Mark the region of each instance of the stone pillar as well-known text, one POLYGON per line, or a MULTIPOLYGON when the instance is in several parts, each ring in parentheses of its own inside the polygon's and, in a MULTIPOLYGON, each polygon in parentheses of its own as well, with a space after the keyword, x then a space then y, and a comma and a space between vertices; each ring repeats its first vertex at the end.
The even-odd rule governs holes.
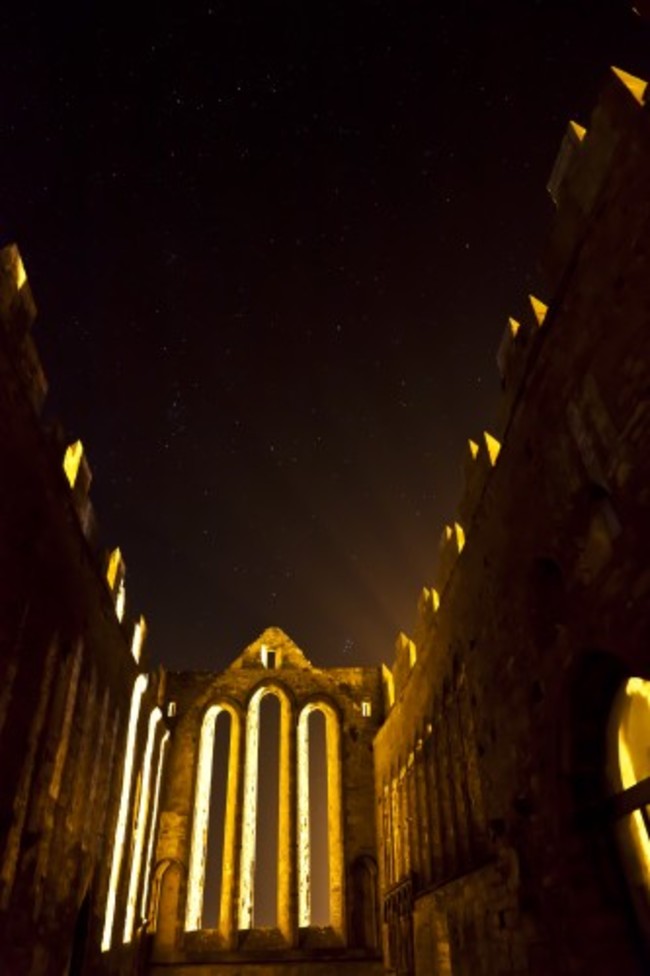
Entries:
POLYGON ((238 897, 238 880, 239 854, 241 843, 241 785, 243 776, 242 724, 240 715, 233 709, 228 708, 231 720, 228 760, 227 789, 223 844, 223 855, 219 918, 219 931, 227 947, 234 948, 237 943, 236 908, 238 897))
POLYGON ((423 740, 419 737, 416 742, 415 757, 416 815, 420 841, 420 868, 422 884, 426 886, 432 882, 431 831, 429 804, 427 794, 427 788, 423 740))
POLYGON ((296 817, 297 794, 296 777, 296 721, 289 701, 283 693, 280 699, 279 802, 278 871, 277 875, 278 887, 277 907, 278 913, 278 926, 288 945, 296 947, 298 939, 298 923, 297 874, 296 856, 297 846, 296 817))
POLYGON ((346 943, 347 937, 346 926, 345 869, 343 824, 341 736, 339 718, 332 710, 328 709, 326 715, 327 766, 328 786, 329 853, 330 871, 330 924, 339 937, 346 943))

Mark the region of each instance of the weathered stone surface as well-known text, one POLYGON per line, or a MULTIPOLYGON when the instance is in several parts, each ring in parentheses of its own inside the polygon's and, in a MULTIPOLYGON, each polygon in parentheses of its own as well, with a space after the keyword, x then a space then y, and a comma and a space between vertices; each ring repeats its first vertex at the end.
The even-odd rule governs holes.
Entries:
POLYGON ((499 352, 503 401, 497 441, 484 433, 469 444, 460 510, 443 535, 437 573, 421 594, 414 639, 399 636, 394 668, 318 669, 277 627, 268 629, 221 673, 154 673, 133 651, 134 623, 120 620, 124 563, 98 550, 85 456, 72 479, 62 470, 69 441, 55 425, 45 431, 38 416, 46 385, 29 332, 36 309, 16 247, 0 250, 0 580, 0 969, 12 975, 167 973, 172 976, 380 973, 384 967, 399 974, 637 976, 648 970, 647 892, 637 880, 627 889, 628 850, 616 848, 643 783, 621 785, 615 704, 628 678, 648 681, 650 435, 648 329, 650 321, 650 116, 643 82, 613 74, 585 134, 575 134, 552 180, 559 211, 545 259, 549 280, 548 308, 534 301, 527 322, 509 327, 499 352), (251 927, 252 902, 242 882, 253 792, 246 774, 247 722, 266 690, 280 699, 280 810, 277 927, 251 927), (231 715, 231 812, 224 833, 224 889, 216 928, 202 929, 188 897, 199 867, 201 808, 197 795, 202 743, 219 707, 231 715), (328 814, 333 862, 329 927, 305 925, 306 859, 300 860, 306 716, 318 704, 328 732, 328 814))
MULTIPOLYGON (((559 212, 547 259, 556 291, 545 314, 538 305, 524 360, 514 369, 512 343, 501 351, 506 407, 500 453, 477 491, 473 449, 462 511, 466 544, 446 572, 438 611, 420 617, 415 663, 374 743, 381 881, 386 915, 384 947, 397 969, 447 973, 601 974, 646 971, 606 811, 606 744, 609 710, 625 675, 647 676, 648 604, 644 582, 649 543, 650 421, 646 397, 649 379, 650 255, 650 117, 628 86, 613 76, 558 190, 559 212), (412 755, 421 756, 421 794, 408 787, 412 755), (404 825, 414 818, 421 827, 413 838, 404 825)), ((403 675, 403 662, 398 654, 394 673, 403 675)))

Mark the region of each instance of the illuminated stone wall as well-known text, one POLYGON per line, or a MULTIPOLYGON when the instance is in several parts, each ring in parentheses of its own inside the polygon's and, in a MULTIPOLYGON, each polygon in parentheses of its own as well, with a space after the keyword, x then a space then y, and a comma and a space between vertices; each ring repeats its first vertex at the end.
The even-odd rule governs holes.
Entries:
POLYGON ((549 183, 558 213, 544 258, 549 284, 545 299, 531 298, 528 317, 508 320, 497 356, 502 388, 500 418, 469 441, 464 458, 464 493, 442 536, 435 570, 421 593, 413 636, 399 635, 393 668, 318 669, 279 629, 269 629, 220 674, 150 672, 144 618, 131 615, 125 560, 118 546, 102 549, 90 496, 91 472, 83 445, 40 418, 47 385, 30 333, 35 310, 25 269, 15 246, 0 249, 0 580, 0 971, 38 976, 141 973, 204 976, 215 971, 272 976, 345 973, 456 976, 645 973, 650 963, 648 730, 650 726, 648 503, 650 441, 648 328, 650 323, 650 116, 645 83, 614 72, 587 128, 571 123, 549 183), (279 704, 276 924, 260 926, 255 919, 255 859, 265 842, 256 757, 265 734, 257 719, 271 699, 279 704), (308 736, 319 713, 324 724, 330 870, 327 926, 313 924, 308 736), (222 882, 211 920, 203 903, 210 875, 207 843, 217 775, 224 788, 222 882), (214 767, 213 746, 225 720, 231 729, 225 770, 214 767))
POLYGON ((271 627, 221 674, 168 674, 166 695, 174 713, 168 772, 161 802, 160 832, 154 869, 159 878, 152 908, 153 972, 159 964, 168 973, 170 963, 199 965, 214 961, 238 963, 241 972, 256 972, 258 963, 270 974, 289 959, 317 965, 317 972, 382 972, 380 956, 372 752, 372 741, 384 715, 380 668, 317 669, 282 631, 271 627), (266 840, 256 835, 259 794, 257 779, 258 749, 264 746, 259 720, 260 705, 268 695, 279 699, 279 820, 267 829, 278 831, 277 924, 261 927, 255 923, 255 844, 266 840), (329 844, 329 926, 313 925, 310 916, 310 890, 308 738, 309 714, 320 710, 325 721, 329 844), (215 881, 205 872, 215 726, 221 713, 228 713, 230 731, 223 838, 222 886, 216 918, 207 920, 203 909, 204 889, 215 881))
POLYGON ((139 898, 143 893, 152 813, 146 789, 150 754, 152 769, 165 733, 158 719, 151 735, 147 734, 160 689, 157 675, 138 674, 143 623, 133 624, 126 612, 118 616, 117 594, 124 591, 124 562, 113 558, 113 579, 105 574, 110 561, 100 547, 88 492, 91 475, 81 444, 70 446, 58 427, 44 428, 40 414, 47 386, 30 334, 35 309, 24 266, 14 245, 0 249, 0 441, 2 452, 0 487, 0 771, 0 970, 4 973, 60 976, 75 955, 75 966, 84 958, 89 971, 100 971, 114 954, 100 949, 117 946, 126 963, 134 945, 131 929, 141 921, 139 898), (134 686, 138 688, 136 709, 131 708, 134 686))
POLYGON ((422 592, 413 642, 399 637, 394 672, 396 701, 376 739, 375 758, 385 955, 397 972, 423 974, 572 973, 588 976, 647 973, 650 896, 644 845, 637 837, 650 796, 644 775, 623 762, 628 754, 647 755, 647 687, 650 584, 648 573, 650 442, 648 329, 650 325, 650 122, 644 82, 613 72, 586 130, 572 125, 550 185, 559 209, 544 260, 550 284, 546 301, 531 300, 528 319, 508 322, 498 358, 503 390, 500 426, 469 443, 465 461, 465 488, 456 519, 443 534, 432 588, 422 592), (639 719, 612 720, 612 710, 629 717, 633 690, 639 719))

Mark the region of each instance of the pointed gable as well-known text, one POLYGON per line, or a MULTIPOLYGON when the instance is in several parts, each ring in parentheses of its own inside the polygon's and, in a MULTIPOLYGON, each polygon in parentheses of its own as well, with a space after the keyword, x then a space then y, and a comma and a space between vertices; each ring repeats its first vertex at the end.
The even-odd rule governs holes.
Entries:
POLYGON ((254 668, 265 669, 269 671, 290 668, 304 670, 312 669, 312 664, 300 649, 284 631, 277 627, 266 628, 258 638, 245 648, 241 654, 230 664, 229 669, 254 668))

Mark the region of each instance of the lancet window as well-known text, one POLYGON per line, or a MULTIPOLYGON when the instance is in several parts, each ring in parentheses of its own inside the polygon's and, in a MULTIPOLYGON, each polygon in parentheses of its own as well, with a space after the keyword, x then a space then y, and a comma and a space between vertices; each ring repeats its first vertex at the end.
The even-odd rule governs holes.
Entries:
POLYGON ((230 713, 230 742, 228 751, 227 794, 224 820, 222 877, 218 929, 227 941, 231 939, 236 928, 242 931, 269 924, 276 926, 288 941, 295 939, 292 905, 298 904, 298 926, 328 923, 337 934, 343 935, 345 911, 344 907, 340 724, 338 714, 329 702, 318 700, 304 706, 297 718, 287 692, 275 682, 256 688, 249 701, 244 719, 231 704, 220 703, 210 706, 203 717, 199 741, 185 920, 185 930, 212 928, 205 910, 205 891, 211 881, 207 875, 211 807, 214 803, 214 782, 215 728, 221 714, 230 713), (310 779, 316 740, 320 741, 324 755, 319 759, 326 783, 325 801, 320 811, 327 836, 326 869, 314 861, 313 835, 315 815, 310 779), (260 746, 266 735, 267 712, 277 714, 268 727, 277 739, 276 761, 271 776, 277 780, 277 788, 269 794, 277 799, 277 822, 267 809, 260 811, 261 785, 269 774, 267 749, 260 769, 260 746), (256 904, 256 871, 260 871, 261 844, 276 851, 274 919, 265 918, 259 890, 256 904), (314 882, 320 867, 327 906, 318 913, 312 897, 314 882), (277 827, 277 838, 261 834, 260 815, 277 827), (235 863, 235 849, 239 849, 239 864, 235 863))
POLYGON ((615 828, 623 865, 639 923, 647 941, 650 942, 650 682, 636 676, 627 680, 616 697, 611 713, 609 733, 608 774, 611 787, 614 794, 615 828))
POLYGON ((226 801, 223 825, 223 836, 219 916, 219 928, 226 936, 230 930, 232 922, 232 886, 234 882, 236 805, 238 792, 240 739, 241 735, 239 715, 231 704, 213 704, 205 713, 201 728, 195 790, 194 811, 185 924, 186 930, 198 930, 205 924, 203 917, 213 772, 213 760, 217 719, 230 715, 230 724, 226 801))
POLYGON ((337 714, 329 703, 315 702, 307 705, 301 711, 298 723, 298 867, 299 925, 305 927, 314 924, 312 898, 312 880, 314 876, 314 854, 312 842, 312 821, 314 810, 310 803, 310 753, 310 732, 316 712, 323 714, 325 724, 325 750, 326 774, 327 848, 326 855, 329 897, 328 924, 337 931, 341 930, 343 920, 342 889, 341 885, 343 852, 342 847, 340 748, 340 728, 337 714))

